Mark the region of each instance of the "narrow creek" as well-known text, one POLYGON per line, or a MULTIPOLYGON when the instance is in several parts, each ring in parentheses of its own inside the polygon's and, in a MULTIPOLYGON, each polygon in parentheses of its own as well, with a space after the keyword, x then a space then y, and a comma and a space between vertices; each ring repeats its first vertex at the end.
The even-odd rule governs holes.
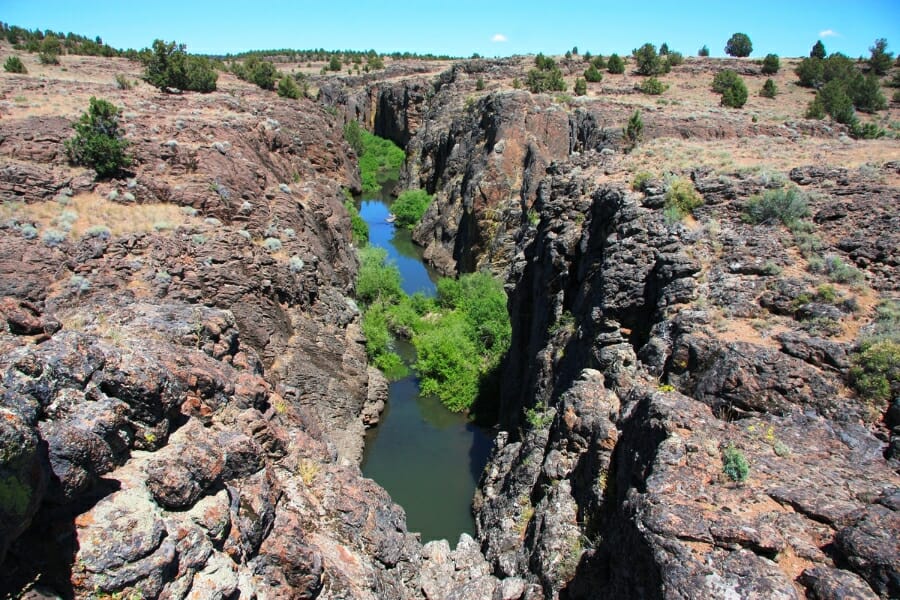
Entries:
MULTIPOLYGON (((464 415, 449 412, 436 397, 420 395, 418 378, 413 374, 389 385, 389 399, 379 425, 368 431, 362 465, 363 474, 377 481, 406 512, 408 530, 421 533, 423 542, 447 538, 453 546, 462 532, 474 534, 474 520, 471 514, 471 502, 478 478, 487 460, 492 442, 487 432, 468 421, 464 415)), ((390 198, 363 199, 359 208, 361 216, 369 224, 371 244, 384 248, 400 270, 403 289, 408 294, 419 292, 435 296, 437 275, 421 261, 421 249, 411 241, 409 232, 388 223, 390 198)), ((397 338, 394 348, 409 366, 415 359, 415 351, 411 344, 397 338)))

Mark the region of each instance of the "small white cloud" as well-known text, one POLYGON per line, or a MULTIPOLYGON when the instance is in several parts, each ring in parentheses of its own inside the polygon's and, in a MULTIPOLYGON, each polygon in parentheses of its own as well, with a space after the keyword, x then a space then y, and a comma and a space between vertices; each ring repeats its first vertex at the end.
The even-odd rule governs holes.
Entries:
POLYGON ((497 33, 492 36, 491 41, 494 42, 505 42, 507 41, 507 37, 501 33, 497 33))
POLYGON ((830 37, 838 37, 839 35, 838 33, 831 29, 827 29, 819 32, 819 37, 823 38, 830 37))

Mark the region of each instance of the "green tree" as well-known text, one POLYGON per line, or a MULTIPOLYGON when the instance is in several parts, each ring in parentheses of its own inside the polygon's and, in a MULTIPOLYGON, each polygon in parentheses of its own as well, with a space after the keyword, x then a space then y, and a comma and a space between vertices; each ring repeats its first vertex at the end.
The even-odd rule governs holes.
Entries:
POLYGON ((670 54, 669 53, 669 49, 668 45, 665 41, 664 43, 662 43, 659 49, 659 55, 661 56, 670 54))
POLYGON ((743 33, 734 33, 728 41, 725 48, 726 54, 736 57, 748 57, 752 52, 752 44, 749 36, 743 33))
MULTIPOLYGON (((607 68, 607 64, 602 54, 598 54, 590 59, 590 64, 598 70, 602 70, 607 68)), ((587 57, 587 55, 584 56, 587 57)))
POLYGON ((76 132, 74 136, 65 142, 65 148, 72 163, 93 168, 99 178, 113 177, 131 164, 131 158, 125 153, 128 143, 119 132, 118 119, 119 111, 114 105, 105 100, 91 97, 88 111, 82 114, 74 126, 76 132))
POLYGON ((826 115, 824 107, 818 94, 810 103, 807 108, 805 115, 806 118, 819 120, 824 119, 826 115))
POLYGON ((765 82, 760 92, 760 96, 768 98, 775 98, 777 94, 777 87, 774 81, 770 78, 765 81, 765 82))
POLYGON ((641 140, 643 136, 643 132, 644 124, 639 110, 635 110, 629 119, 624 130, 623 137, 627 147, 629 150, 634 148, 641 140))
POLYGON ((27 74, 27 69, 18 56, 13 55, 8 57, 4 64, 4 70, 10 73, 27 74))
POLYGON ((625 70, 625 62, 618 54, 614 53, 610 55, 610 56, 607 62, 607 69, 609 73, 614 74, 623 74, 625 70))
POLYGON ((846 84, 843 80, 835 79, 825 84, 819 91, 817 95, 821 102, 825 110, 836 122, 849 125, 853 124, 857 121, 852 99, 848 93, 846 84))
POLYGON ((662 73, 666 71, 666 63, 661 59, 657 53, 656 47, 651 43, 646 43, 639 48, 633 50, 637 73, 641 75, 654 75, 662 73))
POLYGON ((432 201, 432 196, 422 189, 408 190, 401 193, 391 206, 391 211, 396 217, 397 226, 405 227, 412 230, 421 220, 428 207, 432 201))
POLYGON ((333 54, 331 57, 327 67, 329 71, 338 72, 342 69, 342 64, 340 58, 337 54, 333 54))
POLYGON ((709 57, 710 52, 708 47, 709 46, 705 45, 698 50, 698 56, 701 57, 709 57))
POLYGON ((733 108, 741 108, 746 102, 748 95, 748 91, 743 80, 738 76, 736 80, 731 83, 722 93, 721 104, 733 108))
POLYGON ((826 57, 826 50, 824 45, 821 40, 818 40, 813 46, 809 54, 810 58, 814 58, 823 59, 826 57))
POLYGON ((596 66, 592 63, 584 72, 584 79, 588 82, 598 82, 602 81, 603 75, 596 66))
POLYGON ((587 85, 585 79, 577 78, 574 85, 574 92, 576 96, 581 96, 587 94, 587 85))
POLYGON ((824 84, 824 67, 825 61, 820 58, 804 58, 801 62, 795 69, 795 73, 798 77, 800 86, 813 88, 817 88, 824 84))
POLYGON ((885 97, 881 90, 880 82, 877 76, 873 75, 863 76, 859 74, 850 81, 850 91, 852 95, 853 103, 857 110, 868 113, 873 113, 887 108, 887 102, 885 97))
POLYGON ((485 86, 485 83, 483 78, 479 76, 476 81, 476 83, 475 87, 476 91, 480 91, 484 90, 485 86))
POLYGON ((343 132, 345 139, 351 147, 356 153, 358 157, 362 155, 364 149, 360 125, 356 120, 350 120, 345 124, 343 132))
POLYGON ((730 87, 740 78, 736 72, 730 69, 726 69, 716 73, 711 86, 713 91, 720 94, 724 93, 726 89, 730 87))
POLYGON ((374 246, 367 246, 359 250, 360 265, 356 287, 356 297, 368 305, 377 301, 386 302, 400 298, 403 294, 399 269, 394 263, 388 262, 386 249, 374 246))
POLYGON ((870 47, 871 57, 867 60, 871 70, 877 75, 882 76, 886 74, 891 67, 893 60, 893 53, 886 51, 888 45, 885 38, 880 38, 875 41, 874 46, 870 47))
POLYGON ((566 84, 561 71, 553 59, 542 54, 538 54, 535 58, 535 62, 536 68, 529 70, 526 76, 526 85, 532 93, 539 93, 549 91, 565 91, 566 84))
POLYGON ((279 96, 287 98, 296 99, 300 98, 300 89, 292 77, 285 75, 279 80, 277 92, 279 96))
POLYGON ((144 77, 147 82, 161 90, 165 91, 171 88, 180 90, 210 92, 216 89, 217 74, 209 60, 203 57, 188 56, 185 45, 173 41, 168 43, 157 39, 153 41, 152 49, 146 56, 144 77))
POLYGON ((678 66, 684 63, 684 57, 682 53, 675 51, 669 51, 666 55, 665 64, 666 62, 666 71, 669 71, 673 67, 678 66))
POLYGON ((777 73, 780 68, 780 61, 778 55, 770 53, 763 59, 762 65, 761 72, 768 75, 777 73))

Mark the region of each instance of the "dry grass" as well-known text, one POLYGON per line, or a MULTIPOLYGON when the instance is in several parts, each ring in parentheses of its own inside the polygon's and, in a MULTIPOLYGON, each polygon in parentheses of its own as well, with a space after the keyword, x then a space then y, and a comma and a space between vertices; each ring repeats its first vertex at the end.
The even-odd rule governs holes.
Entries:
POLYGON ((0 207, 0 220, 15 219, 21 222, 32 223, 41 231, 49 228, 62 229, 61 224, 66 223, 72 226, 69 232, 69 239, 78 239, 95 227, 106 227, 113 236, 169 230, 185 225, 199 227, 203 224, 203 219, 188 216, 177 206, 170 204, 123 204, 110 201, 95 193, 77 195, 68 199, 68 203, 50 202, 27 204, 19 202, 4 202, 0 207))

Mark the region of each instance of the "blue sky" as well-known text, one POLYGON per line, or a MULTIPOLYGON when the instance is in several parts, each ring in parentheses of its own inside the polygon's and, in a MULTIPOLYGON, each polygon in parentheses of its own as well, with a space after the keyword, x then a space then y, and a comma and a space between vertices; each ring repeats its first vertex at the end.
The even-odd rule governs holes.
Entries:
POLYGON ((98 36, 117 48, 149 46, 156 37, 186 43, 190 52, 219 54, 246 50, 278 48, 375 49, 383 53, 404 50, 466 56, 476 52, 488 57, 541 52, 560 54, 576 45, 581 52, 626 53, 645 42, 662 43, 691 56, 705 43, 714 57, 724 55, 724 45, 733 32, 746 32, 753 42, 753 56, 761 57, 770 52, 785 56, 807 55, 815 40, 822 39, 828 51, 840 51, 854 57, 866 54, 876 38, 887 37, 890 51, 900 51, 900 0, 799 0, 742 0, 723 2, 693 0, 592 2, 558 1, 457 0, 453 2, 348 0, 289 1, 193 0, 114 1, 110 0, 0 0, 0 20, 15 25, 98 36))

